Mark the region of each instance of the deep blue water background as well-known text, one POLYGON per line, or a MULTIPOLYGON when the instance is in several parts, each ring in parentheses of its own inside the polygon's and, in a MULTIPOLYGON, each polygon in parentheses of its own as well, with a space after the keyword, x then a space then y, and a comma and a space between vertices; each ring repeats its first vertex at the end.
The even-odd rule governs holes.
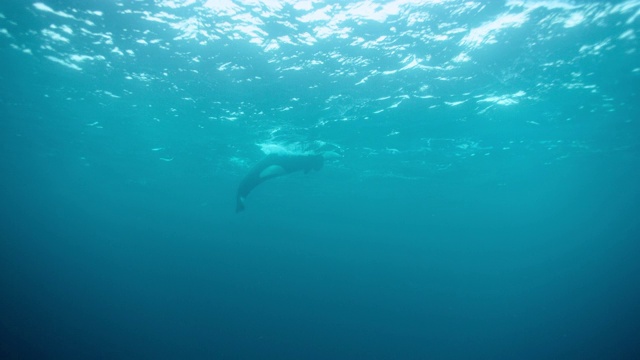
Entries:
MULTIPOLYGON (((27 2, 13 1, 0 6, 10 37, 0 37, 0 148, 0 232, 0 358, 233 359, 628 359, 640 358, 640 142, 637 40, 618 45, 604 54, 573 61, 572 69, 588 75, 598 94, 559 85, 572 77, 563 70, 540 70, 526 61, 546 56, 573 59, 560 51, 579 39, 620 34, 616 21, 560 36, 532 55, 506 53, 526 31, 515 29, 499 56, 490 56, 496 49, 477 50, 474 62, 459 69, 458 75, 477 74, 462 82, 430 82, 433 95, 446 101, 525 89, 531 100, 483 112, 475 103, 432 107, 412 98, 390 111, 375 114, 368 105, 379 97, 419 88, 424 73, 400 73, 364 89, 346 75, 327 78, 333 64, 284 73, 248 43, 175 44, 183 52, 218 59, 193 65, 200 73, 174 71, 185 64, 172 50, 136 49, 136 60, 108 60, 74 70, 47 59, 37 32, 52 22, 27 2), (257 143, 285 144, 315 141, 337 144, 343 157, 328 161, 322 171, 274 179, 253 190, 244 213, 234 214, 236 187, 249 166, 263 156, 257 143), (150 82, 126 80, 122 74, 166 72, 171 75, 150 82), (227 58, 252 66, 230 73, 216 70, 227 58), (238 71, 261 77, 258 84, 239 81, 238 71), (501 69, 505 66, 518 75, 512 83, 501 69), (32 48, 28 55, 10 44, 32 48), (296 97, 294 110, 282 111, 296 97), (515 57, 524 68, 512 69, 515 57), (120 97, 103 96, 106 89, 120 97), (325 99, 342 93, 334 103, 325 99)), ((106 30, 145 28, 141 20, 128 22, 93 2, 87 8, 103 10, 106 30)), ((81 3, 59 1, 47 4, 57 9, 86 8, 81 3)), ((338 39, 313 45, 326 51, 342 46, 338 39)), ((505 10, 498 5, 485 9, 490 16, 505 10)), ((627 27, 637 31, 637 19, 627 27)))

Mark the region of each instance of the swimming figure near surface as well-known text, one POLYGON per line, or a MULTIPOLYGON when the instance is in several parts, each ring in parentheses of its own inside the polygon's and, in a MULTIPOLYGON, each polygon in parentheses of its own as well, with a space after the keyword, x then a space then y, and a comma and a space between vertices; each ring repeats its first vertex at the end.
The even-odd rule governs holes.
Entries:
POLYGON ((244 210, 244 202, 249 193, 257 186, 266 180, 283 175, 299 171, 303 171, 306 174, 313 170, 319 171, 323 166, 324 162, 323 155, 312 154, 312 155, 274 154, 269 154, 263 159, 251 168, 247 174, 242 180, 238 188, 237 195, 237 203, 236 212, 240 212, 244 210))

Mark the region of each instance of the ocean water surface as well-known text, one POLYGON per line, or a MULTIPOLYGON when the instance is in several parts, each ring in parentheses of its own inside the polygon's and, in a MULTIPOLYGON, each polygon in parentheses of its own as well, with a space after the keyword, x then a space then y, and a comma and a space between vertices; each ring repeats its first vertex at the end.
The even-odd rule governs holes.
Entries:
POLYGON ((640 351, 640 1, 591 1, 305 0, 5 0, 0 3, 0 233, 0 357, 8 359, 639 359, 640 351), (236 190, 244 175, 268 153, 308 154, 331 152, 320 172, 298 172, 264 182, 246 198, 246 211, 235 213, 236 190))

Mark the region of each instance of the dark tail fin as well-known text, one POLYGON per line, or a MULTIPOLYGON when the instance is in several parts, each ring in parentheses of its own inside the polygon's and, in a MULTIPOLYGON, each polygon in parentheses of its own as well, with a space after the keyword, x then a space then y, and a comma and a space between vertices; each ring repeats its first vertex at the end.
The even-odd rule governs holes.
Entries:
POLYGON ((242 197, 238 197, 237 200, 236 213, 238 213, 244 211, 245 207, 244 204, 244 200, 242 197))

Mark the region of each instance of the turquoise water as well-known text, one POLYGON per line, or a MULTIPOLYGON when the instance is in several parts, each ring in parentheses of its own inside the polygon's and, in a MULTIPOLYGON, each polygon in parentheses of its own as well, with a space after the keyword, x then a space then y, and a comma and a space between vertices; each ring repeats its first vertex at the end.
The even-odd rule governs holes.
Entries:
POLYGON ((640 53, 640 1, 608 2, 314 1, 205 0, 35 1, 7 0, 0 2, 0 82, 1 130, 0 357, 12 359, 640 359, 640 185, 640 53), (252 166, 271 153, 307 154, 332 151, 321 171, 287 175, 266 181, 248 195, 245 212, 235 213, 237 186, 252 166))

